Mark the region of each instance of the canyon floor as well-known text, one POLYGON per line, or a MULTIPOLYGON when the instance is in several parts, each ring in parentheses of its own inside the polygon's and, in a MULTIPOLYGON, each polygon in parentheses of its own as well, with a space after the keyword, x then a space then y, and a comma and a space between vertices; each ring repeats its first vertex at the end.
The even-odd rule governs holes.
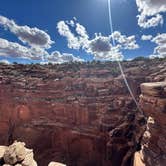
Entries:
POLYGON ((128 91, 116 62, 97 62, 57 64, 47 64, 43 65, 37 64, 28 64, 30 65, 16 64, 10 65, 4 64, 0 64, 0 145, 9 145, 15 140, 25 142, 27 147, 34 149, 35 159, 39 166, 46 166, 51 161, 61 162, 69 166, 129 166, 133 165, 135 152, 137 152, 144 163, 148 166, 166 166, 166 120, 165 116, 166 110, 166 59, 139 59, 131 61, 125 61, 121 63, 128 82, 135 97, 139 104, 139 110, 136 106, 128 91))

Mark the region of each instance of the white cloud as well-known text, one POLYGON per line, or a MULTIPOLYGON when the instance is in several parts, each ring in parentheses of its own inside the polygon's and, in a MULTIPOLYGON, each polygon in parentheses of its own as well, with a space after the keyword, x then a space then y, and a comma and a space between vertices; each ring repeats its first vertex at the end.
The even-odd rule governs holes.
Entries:
POLYGON ((166 44, 166 33, 161 33, 163 34, 158 34, 157 36, 152 39, 152 41, 159 45, 161 45, 166 44))
POLYGON ((137 3, 138 10, 140 14, 138 16, 138 25, 143 28, 147 28, 154 27, 160 24, 163 24, 163 18, 162 13, 165 12, 166 12, 166 1, 164 0, 136 0, 136 5, 137 3))
POLYGON ((21 58, 35 60, 40 60, 43 62, 63 63, 66 62, 82 61, 84 60, 80 58, 68 53, 61 53, 57 51, 55 51, 50 54, 46 51, 40 48, 33 48, 35 47, 30 48, 26 47, 14 42, 10 42, 7 40, 0 38, 0 56, 7 57, 21 58))
POLYGON ((133 59, 134 58, 130 58, 126 59, 126 61, 132 61, 133 59))
POLYGON ((135 49, 139 48, 139 46, 136 42, 136 40, 134 35, 127 37, 126 35, 122 35, 119 31, 114 31, 112 35, 110 36, 114 37, 115 41, 119 44, 121 45, 119 46, 123 48, 122 49, 134 50, 135 49))
POLYGON ((69 20, 71 21, 66 21, 66 24, 70 25, 72 27, 76 26, 75 25, 74 20, 69 20))
POLYGON ((45 59, 45 61, 53 63, 60 63, 71 62, 75 62, 75 61, 79 62, 83 62, 84 60, 80 58, 75 56, 72 54, 66 53, 62 53, 62 55, 59 51, 55 51, 50 54, 52 55, 48 55, 45 59))
POLYGON ((154 37, 151 35, 142 35, 141 38, 141 40, 146 41, 146 40, 150 40, 154 37))
POLYGON ((68 47, 74 49, 79 49, 80 47, 80 43, 78 38, 76 37, 75 36, 71 31, 69 27, 64 21, 60 21, 59 23, 58 21, 57 27, 59 34, 65 37, 66 37, 68 43, 68 47))
POLYGON ((72 54, 67 53, 63 53, 62 56, 63 61, 66 62, 77 62, 75 61, 79 62, 83 62, 84 60, 75 56, 72 54))
POLYGON ((86 30, 84 26, 83 26, 78 23, 76 23, 76 29, 75 29, 78 35, 77 38, 78 36, 78 40, 80 44, 80 45, 83 49, 88 47, 89 36, 88 35, 86 30))
POLYGON ((7 60, 5 59, 1 59, 3 60, 0 60, 0 63, 5 64, 9 64, 11 63, 7 60))
POLYGON ((110 35, 109 37, 103 36, 100 34, 98 35, 96 35, 95 38, 90 41, 89 40, 89 44, 88 47, 86 51, 94 56, 95 59, 110 60, 119 60, 123 59, 123 56, 119 49, 119 46, 113 47, 110 41, 111 39, 110 35))
POLYGON ((76 28, 75 29, 76 36, 75 34, 71 32, 70 27, 69 21, 62 21, 58 22, 57 27, 59 34, 65 37, 66 37, 68 43, 68 47, 73 49, 77 49, 77 50, 81 48, 85 48, 87 44, 89 36, 88 35, 86 31, 85 27, 84 27, 78 23, 75 23, 75 20, 71 20, 70 19, 70 23, 72 21, 72 27, 76 28))
POLYGON ((156 57, 162 58, 166 57, 166 33, 162 33, 164 34, 159 34, 151 40, 153 42, 157 45, 154 49, 153 55, 150 56, 151 58, 156 57))
POLYGON ((100 35, 98 36, 97 36, 89 42, 89 51, 94 52, 100 52, 98 53, 104 52, 102 53, 109 52, 111 50, 112 46, 110 42, 111 38, 110 40, 110 37, 107 37, 100 35))
POLYGON ((158 54, 153 54, 149 56, 150 59, 161 58, 165 58, 166 56, 162 56, 158 54))
POLYGON ((69 21, 62 21, 58 22, 57 26, 59 34, 67 38, 69 48, 78 49, 82 48, 82 49, 88 53, 92 54, 94 57, 94 58, 107 60, 118 59, 122 59, 123 57, 121 50, 122 50, 126 49, 131 50, 139 48, 139 46, 136 42, 135 36, 133 35, 128 37, 124 35, 117 31, 112 34, 112 35, 108 36, 104 36, 99 33, 100 34, 95 33, 95 37, 93 39, 89 39, 89 37, 85 27, 75 21, 77 21, 75 18, 72 23, 72 27, 69 27, 71 26, 69 22, 71 22, 71 20, 69 21), (115 39, 117 43, 117 45, 116 47, 112 46, 111 41, 112 36, 114 36, 115 39), (75 31, 75 33, 72 32, 73 28, 75 31), (73 24, 74 22, 74 26, 73 24))
POLYGON ((138 18, 138 25, 143 28, 147 28, 154 27, 158 26, 159 24, 162 25, 164 21, 163 22, 163 17, 159 14, 155 15, 157 16, 153 16, 153 17, 148 19, 145 15, 139 15, 138 18))
MULTIPOLYGON (((50 54, 45 50, 49 48, 50 48, 52 43, 54 43, 51 39, 49 35, 45 32, 44 31, 37 28, 31 28, 27 26, 21 26, 17 25, 14 21, 2 16, 0 16, 0 25, 2 25, 5 29, 9 29, 10 31, 11 32, 17 36, 19 40, 21 40, 24 44, 28 44, 30 46, 26 46, 20 45, 21 44, 15 42, 11 42, 5 39, 0 38, 0 56, 8 57, 21 58, 29 59, 34 60, 40 60, 43 62, 50 62, 61 63, 73 61, 83 61, 83 60, 71 54, 65 53, 61 53, 57 51, 55 51, 50 54)), ((86 31, 83 26, 77 24, 77 28, 76 30, 79 35, 80 35, 79 38, 75 38, 68 28, 68 24, 61 22, 59 25, 61 28, 59 32, 62 34, 66 35, 69 39, 69 46, 71 46, 71 48, 80 48, 80 47, 84 42, 83 38, 86 38, 86 31), (78 42, 79 40, 79 44, 77 47, 78 42)), ((75 25, 74 21, 75 19, 69 22, 70 25, 75 25)))
POLYGON ((46 52, 44 52, 42 48, 42 51, 41 49, 33 48, 28 48, 19 44, 15 42, 9 42, 8 40, 0 38, 0 56, 14 57, 18 58, 17 57, 29 59, 36 60, 40 60, 44 57, 41 56, 48 53, 46 52))
POLYGON ((7 29, 11 30, 9 31, 11 32, 17 36, 19 40, 26 44, 26 43, 33 47, 39 47, 46 48, 50 48, 52 43, 54 43, 51 39, 49 35, 45 32, 44 31, 39 29, 35 27, 36 28, 31 28, 28 26, 21 26, 17 25, 14 21, 7 18, 3 16, 0 16, 0 25, 7 29))

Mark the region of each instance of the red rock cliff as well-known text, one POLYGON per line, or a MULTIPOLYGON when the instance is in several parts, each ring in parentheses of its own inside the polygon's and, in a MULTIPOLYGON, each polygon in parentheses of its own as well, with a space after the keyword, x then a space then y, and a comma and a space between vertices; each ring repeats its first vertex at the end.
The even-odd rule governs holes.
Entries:
POLYGON ((141 90, 142 94, 140 97, 140 104, 142 109, 147 117, 148 117, 147 128, 144 134, 142 141, 142 152, 141 150, 142 157, 146 166, 162 166, 166 165, 166 82, 157 82, 153 83, 143 83, 141 86, 141 90))
MULTIPOLYGON (((25 142, 29 147, 34 149, 38 163, 42 166, 46 165, 51 161, 58 161, 65 163, 69 166, 87 166, 91 165, 100 166, 117 165, 115 166, 125 165, 132 162, 133 153, 139 145, 141 133, 143 132, 144 122, 142 115, 137 112, 133 112, 135 106, 127 90, 119 71, 116 63, 103 63, 99 64, 75 64, 53 65, 0 65, 0 144, 7 144, 16 139, 25 142)), ((124 62, 123 65, 127 79, 134 94, 138 98, 140 91, 140 83, 153 80, 162 80, 165 78, 164 74, 165 68, 160 61, 155 61, 151 60, 146 63, 142 61, 136 62, 124 62)))

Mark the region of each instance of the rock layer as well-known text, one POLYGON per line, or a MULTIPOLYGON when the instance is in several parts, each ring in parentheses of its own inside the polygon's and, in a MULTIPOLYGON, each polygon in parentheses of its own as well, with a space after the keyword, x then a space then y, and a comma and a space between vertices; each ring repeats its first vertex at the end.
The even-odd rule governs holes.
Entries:
MULTIPOLYGON (((119 166, 123 161, 132 160, 133 152, 139 144, 139 138, 143 130, 141 114, 137 113, 133 116, 132 112, 135 111, 136 107, 128 91, 118 68, 117 63, 109 62, 110 63, 82 64, 40 65, 0 65, 0 144, 10 144, 16 139, 20 141, 26 142, 27 146, 33 149, 36 155, 35 158, 40 166, 45 166, 51 161, 58 161, 66 164, 69 166, 87 166, 91 165, 100 166, 108 166, 115 156, 119 162, 115 166, 119 166)), ((166 71, 165 67, 166 61, 156 61, 150 60, 146 62, 143 61, 123 62, 124 72, 135 97, 138 99, 140 92, 140 84, 147 81, 164 81, 166 71)))
POLYGON ((143 154, 144 161, 146 166, 162 166, 166 165, 166 92, 165 90, 166 86, 166 82, 158 82, 154 83, 145 83, 141 85, 142 94, 140 97, 140 104, 142 109, 147 117, 149 117, 148 119, 146 132, 144 134, 142 141, 142 149, 141 153, 143 154))

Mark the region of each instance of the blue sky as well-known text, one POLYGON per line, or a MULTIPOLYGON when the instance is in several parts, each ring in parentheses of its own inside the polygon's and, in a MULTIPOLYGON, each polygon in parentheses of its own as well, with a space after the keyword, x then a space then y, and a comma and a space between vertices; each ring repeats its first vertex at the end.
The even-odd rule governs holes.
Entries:
MULTIPOLYGON (((76 17, 79 24, 85 27, 89 37, 91 40, 95 37, 95 33, 100 33, 104 36, 108 36, 111 35, 109 24, 108 7, 107 0, 34 0, 14 0, 1 0, 0 11, 0 15, 9 19, 12 19, 17 25, 22 26, 26 25, 31 28, 36 27, 41 30, 45 31, 55 43, 51 44, 51 48, 47 49, 47 51, 50 55, 55 50, 61 53, 69 53, 86 60, 91 60, 93 57, 92 52, 88 52, 81 48, 77 50, 76 49, 68 48, 67 43, 66 37, 60 35, 57 28, 57 22, 62 21, 70 20, 76 17)), ((136 49, 125 49, 121 51, 125 59, 131 59, 138 56, 148 56, 153 54, 156 43, 149 40, 141 40, 141 35, 152 35, 154 38, 158 33, 162 34, 165 33, 166 27, 166 23, 158 24, 157 26, 145 28, 138 25, 138 20, 137 15, 141 14, 138 11, 139 6, 137 5, 135 0, 112 0, 112 15, 113 25, 114 31, 117 31, 124 35, 129 36, 134 35, 136 42, 140 47, 136 49)), ((0 38, 7 40, 7 41, 19 43, 21 45, 26 46, 26 44, 19 40, 18 35, 11 33, 9 29, 7 30, 2 26, 0 26, 0 38)), ((31 60, 25 60, 20 57, 14 58, 16 57, 11 55, 6 56, 1 53, 0 59, 6 59, 10 61, 27 62, 34 62, 31 60)), ((166 20, 166 16, 165 11, 159 11, 154 14, 162 12, 163 20, 166 20)), ((162 4, 162 0, 160 0, 162 4)))

